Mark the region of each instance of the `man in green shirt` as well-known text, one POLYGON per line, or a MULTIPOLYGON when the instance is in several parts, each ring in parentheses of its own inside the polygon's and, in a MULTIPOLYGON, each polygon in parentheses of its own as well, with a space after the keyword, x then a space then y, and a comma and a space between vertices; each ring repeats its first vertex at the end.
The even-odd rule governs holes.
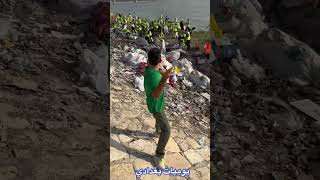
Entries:
POLYGON ((170 136, 171 131, 169 123, 166 117, 165 112, 164 87, 172 72, 173 72, 173 67, 164 72, 160 72, 159 67, 160 69, 161 57, 161 51, 157 48, 152 48, 148 53, 148 66, 144 72, 144 85, 146 96, 146 101, 148 109, 153 115, 156 121, 156 125, 157 133, 160 133, 160 135, 156 151, 156 156, 153 158, 158 168, 165 169, 164 157, 165 153, 165 148, 170 136))

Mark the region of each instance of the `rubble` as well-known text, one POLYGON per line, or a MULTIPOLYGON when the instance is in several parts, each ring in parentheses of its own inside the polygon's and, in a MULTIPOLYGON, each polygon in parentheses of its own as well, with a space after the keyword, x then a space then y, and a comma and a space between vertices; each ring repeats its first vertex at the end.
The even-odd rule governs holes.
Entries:
MULTIPOLYGON (((314 153, 320 146, 320 138, 314 136, 319 129, 315 113, 320 102, 318 98, 319 81, 319 55, 307 44, 286 33, 291 31, 287 27, 285 32, 279 29, 278 23, 266 22, 262 15, 265 10, 265 4, 276 1, 259 1, 262 6, 252 1, 229 1, 233 18, 240 19, 240 23, 223 14, 221 9, 216 5, 215 15, 218 23, 223 29, 225 39, 217 40, 217 44, 229 43, 236 46, 242 53, 228 62, 215 63, 210 74, 211 84, 211 118, 211 138, 216 143, 211 145, 211 151, 213 155, 213 162, 217 168, 215 179, 285 179, 292 180, 305 178, 316 179, 320 178, 318 171, 319 159, 314 153), (227 29, 223 27, 227 21, 233 22, 234 27, 227 29), (250 26, 256 24, 256 26, 250 30, 250 26), (307 104, 304 99, 311 99, 307 104), (299 109, 293 108, 298 106, 299 109)), ((297 11, 292 9, 291 16, 301 16, 297 11)), ((287 1, 293 6, 301 8, 299 4, 287 1)), ((298 22, 294 17, 292 21, 298 22)))
POLYGON ((83 54, 83 58, 81 58, 80 65, 80 71, 82 72, 82 78, 88 80, 91 86, 98 92, 103 95, 106 95, 109 91, 108 86, 109 85, 105 83, 108 82, 108 78, 107 71, 108 67, 107 63, 108 57, 108 52, 105 46, 100 46, 96 52, 94 54, 91 50, 87 49, 84 49, 83 54))
POLYGON ((104 121, 107 114, 108 100, 106 93, 100 94, 107 84, 108 77, 102 75, 102 71, 107 72, 107 64, 93 62, 99 59, 105 61, 109 54, 99 53, 93 50, 97 48, 95 44, 86 45, 86 39, 79 36, 88 26, 88 22, 76 16, 72 16, 51 11, 45 8, 37 1, 0 0, 0 77, 0 117, 8 122, 0 122, 0 162, 5 164, 0 169, 0 179, 15 179, 21 177, 25 179, 49 179, 53 177, 57 179, 82 179, 89 176, 95 179, 102 179, 108 175, 104 171, 107 160, 106 155, 107 149, 105 140, 109 138, 107 131, 108 124, 104 121), (80 81, 80 76, 84 73, 91 77, 92 85, 80 81), (76 70, 79 67, 80 61, 85 66, 89 63, 91 68, 82 66, 77 75, 76 70), (84 50, 88 61, 84 62, 84 50), (106 81, 101 84, 95 81, 106 81), (63 22, 69 22, 70 26, 63 22))

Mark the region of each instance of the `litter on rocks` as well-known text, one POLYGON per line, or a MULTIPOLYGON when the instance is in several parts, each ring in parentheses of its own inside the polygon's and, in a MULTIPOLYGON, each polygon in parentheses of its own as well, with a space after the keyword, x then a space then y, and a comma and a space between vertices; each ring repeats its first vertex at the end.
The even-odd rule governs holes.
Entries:
POLYGON ((144 77, 142 76, 138 77, 137 75, 135 78, 134 85, 135 83, 135 88, 139 89, 140 91, 144 92, 144 77))
POLYGON ((147 60, 144 55, 137 53, 130 53, 126 54, 124 58, 125 62, 126 62, 130 65, 133 66, 137 66, 141 63, 143 62, 147 63, 147 60))

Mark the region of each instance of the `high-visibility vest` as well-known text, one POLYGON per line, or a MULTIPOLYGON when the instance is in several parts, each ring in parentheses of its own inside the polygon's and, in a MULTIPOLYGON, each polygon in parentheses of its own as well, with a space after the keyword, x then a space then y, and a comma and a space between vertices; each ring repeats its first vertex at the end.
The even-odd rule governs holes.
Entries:
POLYGON ((187 39, 188 41, 192 39, 191 38, 190 32, 187 32, 187 39))

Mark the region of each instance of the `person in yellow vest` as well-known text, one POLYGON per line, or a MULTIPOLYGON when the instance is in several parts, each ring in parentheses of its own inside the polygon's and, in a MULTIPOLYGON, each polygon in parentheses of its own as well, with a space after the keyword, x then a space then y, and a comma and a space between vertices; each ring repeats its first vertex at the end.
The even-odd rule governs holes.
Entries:
POLYGON ((191 40, 191 34, 189 30, 187 30, 186 35, 186 42, 187 50, 190 50, 191 40))
POLYGON ((147 30, 146 32, 145 39, 149 42, 147 43, 152 43, 153 41, 152 34, 150 30, 147 30))
POLYGON ((184 47, 185 39, 185 35, 183 30, 180 30, 179 33, 178 39, 179 45, 180 47, 184 47))

